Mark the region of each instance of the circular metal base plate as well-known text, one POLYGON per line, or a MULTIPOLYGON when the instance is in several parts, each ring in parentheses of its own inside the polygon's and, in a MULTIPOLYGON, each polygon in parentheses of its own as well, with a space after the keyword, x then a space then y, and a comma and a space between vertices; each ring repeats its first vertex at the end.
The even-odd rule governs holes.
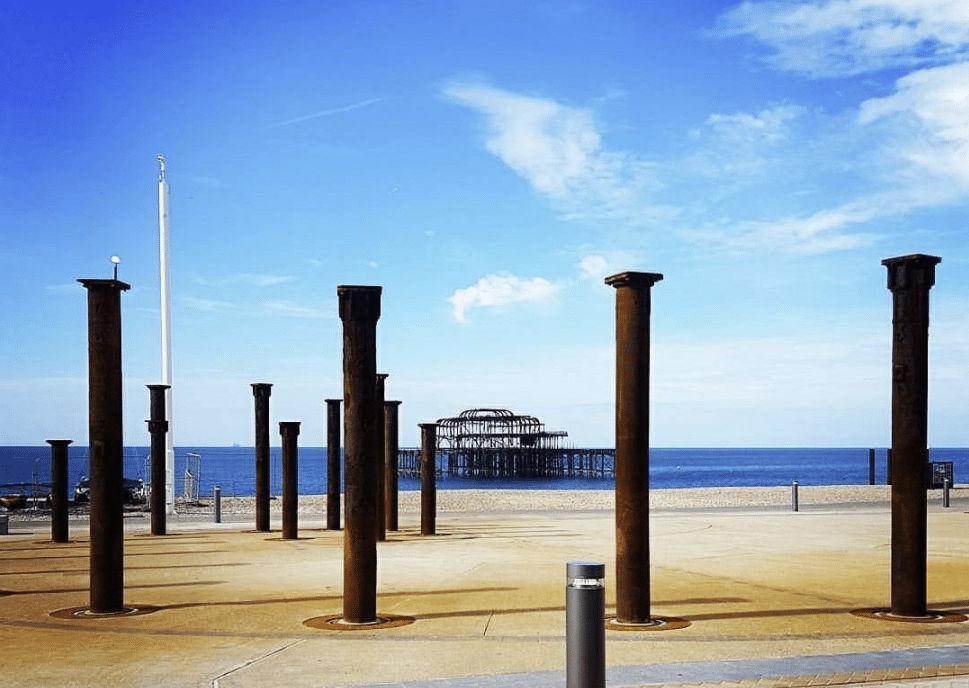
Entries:
POLYGON ((302 621, 305 626, 312 628, 331 631, 364 631, 399 627, 415 623, 414 617, 388 614, 383 614, 378 616, 376 621, 371 623, 352 623, 345 621, 343 615, 336 615, 320 617, 316 617, 302 621))
POLYGON ((89 606, 77 607, 62 609, 51 612, 50 616, 54 618, 65 619, 80 619, 84 620, 103 619, 137 616, 149 614, 158 611, 161 607, 145 605, 135 607, 125 607, 120 611, 115 612, 99 613, 92 612, 89 606))
POLYGON ((648 623, 642 624, 621 623, 614 616, 606 617, 606 623, 605 625, 607 630, 642 632, 664 631, 671 630, 678 630, 689 627, 692 623, 687 620, 676 617, 652 616, 648 623))
POLYGON ((890 609, 882 608, 865 608, 851 611, 852 615, 863 618, 887 621, 914 623, 958 623, 968 621, 969 617, 961 613, 932 610, 927 610, 926 616, 908 616, 893 614, 890 609))

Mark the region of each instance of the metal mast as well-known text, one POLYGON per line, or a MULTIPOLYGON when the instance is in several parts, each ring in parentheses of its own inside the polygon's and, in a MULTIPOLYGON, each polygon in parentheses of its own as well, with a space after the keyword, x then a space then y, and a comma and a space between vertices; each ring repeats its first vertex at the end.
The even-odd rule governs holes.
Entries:
MULTIPOLYGON (((157 158, 160 166, 158 184, 160 289, 161 333, 161 361, 162 383, 170 387, 165 391, 167 416, 170 423, 172 409, 171 301, 170 255, 169 228, 169 192, 166 176, 165 157, 158 153, 157 158)), ((166 436, 165 467, 166 513, 174 514, 174 452, 173 433, 169 424, 170 429, 166 436)))

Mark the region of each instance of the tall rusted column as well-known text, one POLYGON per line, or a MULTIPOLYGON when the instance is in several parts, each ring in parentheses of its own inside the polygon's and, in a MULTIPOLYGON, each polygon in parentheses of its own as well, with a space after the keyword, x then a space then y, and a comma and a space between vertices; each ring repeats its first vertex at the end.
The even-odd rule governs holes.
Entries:
POLYGON ((279 422, 279 429, 282 441, 282 539, 298 539, 298 449, 297 440, 300 429, 300 422, 279 422))
POLYGON ((927 546, 926 497, 928 365, 929 290, 935 283, 935 266, 942 260, 938 257, 916 254, 882 260, 888 271, 888 287, 893 293, 892 404, 892 551, 891 613, 902 616, 918 617, 926 615, 926 550, 927 546))
POLYGON ((255 488, 256 492, 255 507, 255 530, 261 532, 270 532, 270 461, 269 438, 269 398, 271 394, 272 383, 251 383, 254 400, 255 428, 255 488))
POLYGON ((115 279, 80 279, 80 283, 87 289, 88 307, 90 495, 90 611, 95 614, 124 612, 124 548, 122 491, 123 470, 122 377, 121 322, 120 294, 131 286, 115 279))
POLYGON ((327 529, 340 530, 340 476, 341 470, 340 463, 340 407, 341 399, 326 399, 327 409, 327 529))
POLYGON ((436 451, 436 423, 423 423, 419 425, 421 432, 421 449, 420 464, 421 486, 421 535, 434 535, 436 531, 436 469, 435 465, 436 451))
POLYGON ((376 388, 377 422, 378 432, 375 445, 377 478, 376 489, 376 509, 375 524, 377 541, 386 541, 385 510, 385 494, 386 472, 385 459, 386 450, 384 429, 385 425, 384 415, 385 387, 386 378, 390 375, 379 372, 376 376, 376 388))
POLYGON ((399 447, 398 426, 398 411, 401 401, 384 401, 384 467, 385 471, 384 488, 385 523, 387 531, 398 531, 398 451, 399 447))
POLYGON ((664 277, 658 273, 624 272, 606 278, 605 283, 616 288, 616 430, 615 479, 616 525, 617 623, 645 624, 650 622, 649 496, 649 394, 651 287, 664 277))
POLYGON ((51 509, 52 513, 51 526, 51 541, 57 543, 65 543, 69 541, 68 515, 68 447, 73 441, 66 439, 51 439, 46 441, 51 447, 51 509))
POLYGON ((151 491, 150 495, 151 533, 155 535, 166 535, 166 529, 166 435, 169 429, 166 412, 166 390, 170 389, 170 385, 154 384, 147 386, 150 391, 150 418, 147 422, 151 440, 151 491))
POLYGON ((343 620, 348 623, 376 623, 376 584, 377 562, 376 537, 376 458, 377 438, 381 428, 377 423, 379 417, 376 401, 376 325, 380 315, 381 286, 337 286, 339 312, 343 325, 344 424, 344 484, 345 500, 343 620))

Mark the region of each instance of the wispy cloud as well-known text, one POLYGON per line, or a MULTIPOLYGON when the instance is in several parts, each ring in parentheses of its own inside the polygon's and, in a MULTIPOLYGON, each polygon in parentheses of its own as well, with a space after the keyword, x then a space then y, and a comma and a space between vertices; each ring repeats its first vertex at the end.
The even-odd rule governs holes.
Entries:
POLYGON ((895 67, 915 68, 936 65, 964 59, 969 55, 969 4, 962 0, 820 0, 813 2, 793 3, 771 0, 762 2, 744 2, 722 15, 717 22, 715 33, 724 36, 750 36, 772 50, 768 63, 779 69, 815 77, 846 76, 895 67))
POLYGON ((611 151, 604 147, 591 110, 567 106, 548 98, 519 94, 482 84, 468 83, 452 83, 443 90, 443 95, 451 101, 473 109, 484 115, 489 133, 484 147, 525 180, 539 193, 548 198, 565 217, 572 219, 621 219, 638 224, 670 217, 673 212, 671 208, 658 205, 651 196, 659 187, 652 164, 625 152, 611 151))
POLYGON ((193 280, 199 284, 206 286, 223 286, 237 284, 241 284, 259 287, 266 287, 273 286, 293 281, 293 277, 289 276, 255 273, 237 273, 229 275, 214 277, 194 276, 193 280))
POLYGON ((329 304, 325 306, 308 306, 285 300, 267 300, 258 302, 221 300, 186 296, 180 300, 188 309, 209 313, 216 313, 271 317, 275 316, 297 318, 321 319, 337 317, 335 305, 329 304))
POLYGON ((561 285, 540 277, 528 278, 520 278, 507 272, 481 277, 474 285, 456 290, 448 299, 452 306, 454 319, 461 323, 467 322, 467 313, 472 307, 498 307, 515 303, 548 301, 561 289, 561 285))
POLYGON ((365 100, 343 106, 335 107, 285 120, 274 124, 273 127, 282 127, 311 120, 348 112, 369 106, 386 100, 386 98, 380 97, 365 100))
POLYGON ((298 304, 291 301, 280 300, 278 301, 264 301, 260 305, 264 313, 289 317, 304 318, 330 318, 334 317, 333 307, 326 310, 316 307, 311 307, 298 304))

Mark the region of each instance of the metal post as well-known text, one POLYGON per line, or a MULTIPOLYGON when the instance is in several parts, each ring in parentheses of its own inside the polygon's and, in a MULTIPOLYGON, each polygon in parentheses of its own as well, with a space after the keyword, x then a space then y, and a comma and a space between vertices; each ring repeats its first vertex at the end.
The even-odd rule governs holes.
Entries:
POLYGON ((398 453, 399 447, 398 424, 398 412, 401 401, 393 400, 384 402, 384 466, 385 470, 384 491, 385 520, 386 529, 390 531, 398 531, 398 488, 399 484, 398 475, 398 453))
POLYGON ((270 532, 270 461, 269 438, 269 398, 271 394, 272 383, 251 383, 254 400, 255 424, 255 488, 256 492, 255 507, 255 530, 261 532, 270 532))
POLYGON ((893 295, 892 406, 892 573, 891 610, 894 615, 917 617, 926 616, 927 507, 926 498, 929 289, 935 283, 935 266, 942 260, 938 257, 917 254, 882 260, 888 271, 888 286, 893 295))
POLYGON ((435 464, 436 454, 436 423, 420 423, 421 437, 420 472, 421 480, 421 535, 434 535, 436 531, 436 468, 435 464))
POLYGON ((90 497, 90 611, 95 614, 124 612, 124 548, 122 486, 123 477, 122 368, 120 294, 131 286, 118 280, 96 279, 80 279, 80 283, 87 289, 88 308, 89 399, 90 497))
POLYGON ((586 561, 572 561, 567 563, 566 607, 566 688, 605 688, 605 617, 604 564, 586 561))
POLYGON ((216 485, 214 489, 213 499, 214 503, 214 523, 221 523, 222 520, 221 515, 221 500, 222 492, 220 486, 216 485))
POLYGON ((166 384, 147 385, 150 392, 150 418, 147 422, 151 440, 151 491, 150 495, 151 533, 155 535, 165 535, 167 526, 166 517, 166 498, 167 494, 166 483, 166 452, 167 444, 166 435, 169 429, 166 412, 166 396, 170 386, 166 384))
POLYGON ((375 510, 376 480, 376 439, 381 426, 376 425, 379 417, 376 405, 376 327, 380 314, 381 286, 337 286, 340 318, 343 324, 345 507, 343 620, 348 623, 376 623, 376 578, 377 566, 375 510))
POLYGON ((869 485, 875 485, 875 449, 872 447, 869 451, 869 485))
POLYGON ((949 478, 944 478, 943 483, 943 501, 942 505, 945 509, 950 507, 950 492, 951 484, 949 478))
POLYGON ((889 447, 886 452, 886 484, 891 486, 892 482, 892 449, 889 447))
POLYGON ((298 539, 298 451, 297 440, 300 429, 300 422, 279 422, 279 428, 282 439, 282 539, 298 539))
POLYGON ((51 541, 57 543, 65 543, 69 541, 68 515, 68 447, 73 441, 66 439, 51 439, 46 441, 51 447, 51 508, 52 512, 51 525, 51 541))
POLYGON ((385 493, 386 473, 385 457, 386 453, 385 434, 385 410, 384 406, 385 396, 385 382, 389 374, 379 373, 376 377, 376 396, 378 432, 376 447, 376 468, 377 474, 375 508, 375 524, 377 541, 386 541, 385 513, 385 493))
POLYGON ((797 512, 799 511, 799 503, 798 494, 799 484, 797 480, 793 480, 792 483, 792 490, 791 497, 792 511, 797 512))
POLYGON ((650 621, 649 497, 649 396, 651 287, 664 277, 658 273, 624 272, 606 278, 605 283, 616 288, 616 441, 615 466, 617 610, 617 623, 646 624, 650 621))
POLYGON ((334 530, 340 530, 340 475, 341 471, 340 442, 340 407, 341 399, 326 399, 327 409, 327 529, 334 530))

